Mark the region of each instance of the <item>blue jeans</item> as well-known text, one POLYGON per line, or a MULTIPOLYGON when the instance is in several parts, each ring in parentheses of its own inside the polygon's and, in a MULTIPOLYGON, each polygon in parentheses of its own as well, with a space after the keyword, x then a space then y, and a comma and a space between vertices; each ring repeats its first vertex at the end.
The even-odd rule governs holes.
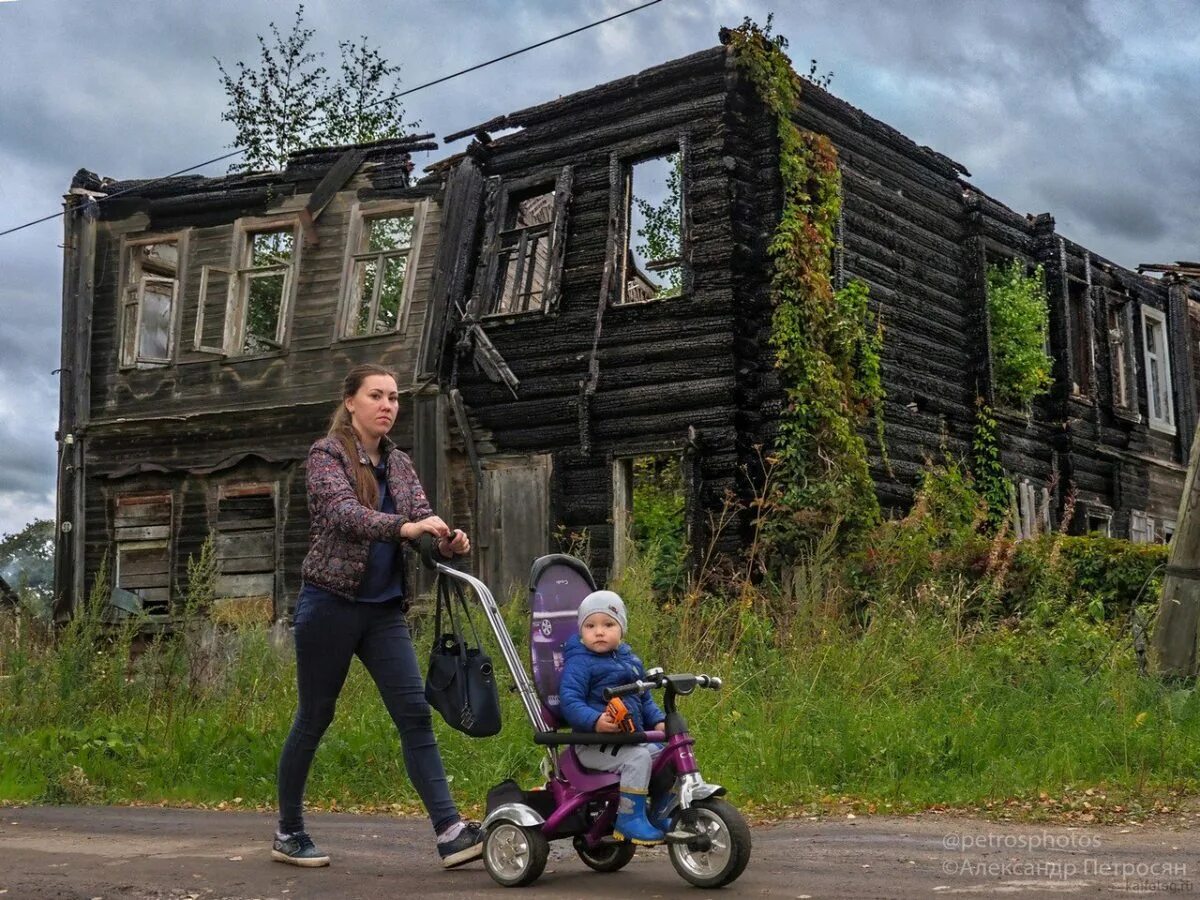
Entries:
POLYGON ((429 814, 436 832, 460 818, 451 796, 433 729, 430 709, 424 697, 424 686, 402 603, 357 603, 301 589, 294 617, 299 704, 292 727, 283 747, 278 767, 279 829, 284 834, 303 830, 303 795, 307 777, 318 743, 333 718, 336 702, 354 655, 358 656, 372 677, 399 732, 407 774, 429 814))

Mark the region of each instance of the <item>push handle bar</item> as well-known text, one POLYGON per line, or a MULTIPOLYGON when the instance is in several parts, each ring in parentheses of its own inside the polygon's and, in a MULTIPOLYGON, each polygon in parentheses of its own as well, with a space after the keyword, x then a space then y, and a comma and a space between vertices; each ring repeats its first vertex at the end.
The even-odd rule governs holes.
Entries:
MULTIPOLYGON (((436 570, 438 562, 443 560, 436 548, 437 539, 429 533, 423 533, 417 541, 420 556, 422 563, 427 569, 436 570)), ((449 537, 453 540, 459 529, 451 529, 449 537)))

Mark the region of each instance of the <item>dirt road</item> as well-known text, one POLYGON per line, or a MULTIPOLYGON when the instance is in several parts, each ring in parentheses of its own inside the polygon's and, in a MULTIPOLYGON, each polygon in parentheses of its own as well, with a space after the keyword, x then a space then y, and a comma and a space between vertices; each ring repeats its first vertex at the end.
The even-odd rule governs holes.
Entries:
MULTIPOLYGON (((168 809, 164 808, 0 808, 0 900, 151 898, 187 900, 505 896, 477 862, 449 873, 440 869, 425 821, 361 815, 314 814, 309 828, 335 860, 329 868, 304 870, 271 862, 268 851, 273 822, 269 814, 168 809)), ((928 897, 932 895, 1200 895, 1200 833, 1154 826, 1068 828, 1002 824, 964 817, 926 816, 918 818, 869 817, 796 822, 754 829, 754 854, 747 872, 723 896, 754 897, 928 897)), ((545 876, 531 889, 546 897, 617 898, 701 897, 716 894, 689 888, 676 874, 663 850, 641 852, 624 872, 601 876, 583 867, 566 842, 557 842, 545 876)))

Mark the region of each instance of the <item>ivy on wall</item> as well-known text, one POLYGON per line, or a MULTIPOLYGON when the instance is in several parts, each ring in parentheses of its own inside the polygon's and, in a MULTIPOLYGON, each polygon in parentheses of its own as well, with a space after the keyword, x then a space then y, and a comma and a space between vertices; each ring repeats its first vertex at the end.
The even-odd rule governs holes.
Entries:
MULTIPOLYGON (((773 311, 770 337, 786 400, 773 457, 772 531, 784 552, 836 521, 851 536, 880 521, 880 511, 869 469, 867 450, 858 428, 872 411, 881 412, 884 391, 880 372, 881 326, 869 318, 867 285, 855 279, 836 292, 831 283, 831 261, 841 197, 837 153, 827 136, 799 129, 791 117, 800 95, 801 81, 785 52, 787 39, 771 35, 770 16, 765 29, 748 19, 726 35, 740 68, 775 121, 779 144, 784 211, 767 249, 772 265, 770 293, 773 311)), ((883 449, 881 417, 876 419, 883 449)))

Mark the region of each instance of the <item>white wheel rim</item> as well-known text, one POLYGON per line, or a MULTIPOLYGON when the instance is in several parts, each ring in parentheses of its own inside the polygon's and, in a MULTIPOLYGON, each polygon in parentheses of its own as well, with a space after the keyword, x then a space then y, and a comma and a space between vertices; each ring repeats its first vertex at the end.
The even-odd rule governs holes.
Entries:
POLYGON ((485 854, 488 867, 491 871, 506 879, 518 879, 529 866, 531 859, 530 843, 521 827, 508 823, 499 823, 490 830, 485 845, 485 854))
POLYGON ((709 810, 697 807, 696 834, 708 837, 711 845, 709 850, 701 852, 691 850, 686 843, 670 844, 670 851, 682 867, 695 877, 705 879, 719 875, 728 864, 732 853, 732 841, 727 827, 722 819, 709 810))

